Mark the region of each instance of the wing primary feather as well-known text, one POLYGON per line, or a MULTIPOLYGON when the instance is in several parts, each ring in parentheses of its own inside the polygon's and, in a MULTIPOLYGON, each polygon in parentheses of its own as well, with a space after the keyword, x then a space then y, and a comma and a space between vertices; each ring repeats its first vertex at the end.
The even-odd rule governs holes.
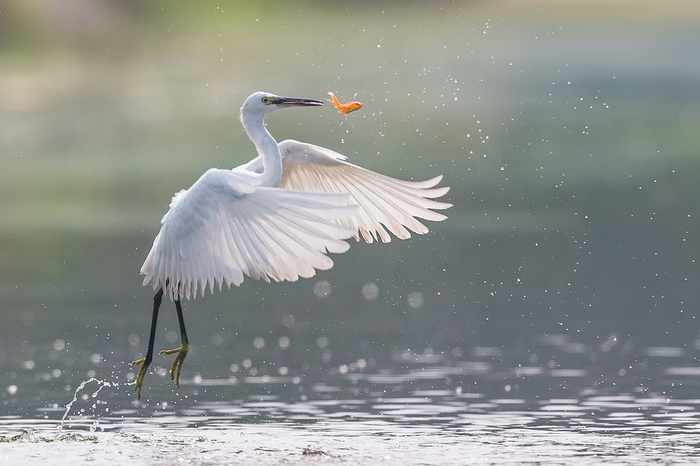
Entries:
POLYGON ((390 242, 391 233, 401 239, 410 237, 410 231, 422 234, 429 230, 418 219, 439 221, 447 217, 433 210, 447 209, 451 204, 433 200, 447 194, 449 187, 437 187, 443 176, 421 181, 398 180, 348 163, 343 155, 324 148, 289 140, 279 144, 283 159, 283 177, 279 188, 262 187, 258 176, 250 173, 260 171, 261 161, 257 159, 235 170, 210 169, 188 190, 182 190, 173 196, 169 209, 162 218, 162 226, 141 269, 145 284, 167 287, 170 298, 193 298, 223 286, 240 285, 245 276, 266 281, 294 280, 312 276, 319 270, 332 267, 334 261, 326 254, 345 252, 350 246, 345 240, 352 236, 370 243, 375 241, 390 242))
POLYGON ((247 246, 246 235, 243 228, 235 218, 233 218, 228 220, 233 233, 232 237, 234 240, 239 253, 241 268, 241 273, 245 274, 252 277, 251 271, 253 262, 253 259, 250 252, 250 248, 247 246))
POLYGON ((337 226, 332 230, 336 232, 342 230, 343 234, 338 234, 331 236, 328 232, 319 230, 317 225, 308 222, 303 224, 296 219, 281 212, 280 218, 285 220, 285 224, 290 227, 294 226, 295 235, 294 236, 298 243, 308 249, 312 247, 307 239, 300 238, 298 234, 304 234, 305 236, 325 241, 324 248, 330 252, 344 252, 350 247, 343 239, 352 235, 353 230, 341 226, 337 226), (335 246, 332 249, 327 246, 335 246))
POLYGON ((224 272, 222 282, 225 281, 229 289, 232 283, 237 286, 243 281, 242 272, 245 266, 245 262, 242 253, 241 248, 236 238, 239 235, 234 235, 234 232, 237 232, 236 225, 227 220, 226 227, 223 228, 223 237, 224 241, 221 243, 220 252, 222 259, 224 272))
POLYGON ((247 273, 251 278, 264 280, 269 282, 269 278, 260 269, 259 264, 262 262, 263 258, 258 248, 254 238, 251 238, 249 228, 252 228, 252 223, 248 225, 244 225, 236 218, 231 219, 236 223, 241 234, 241 238, 243 242, 245 250, 249 255, 250 259, 249 265, 247 273))
POLYGON ((284 166, 282 186, 286 188, 308 190, 316 192, 349 192, 360 208, 354 216, 337 220, 336 223, 350 226, 356 229, 356 240, 360 236, 368 242, 378 239, 384 242, 392 240, 385 228, 401 239, 411 237, 407 228, 419 234, 428 233, 428 228, 420 222, 418 218, 434 221, 445 220, 445 215, 433 211, 449 208, 451 204, 431 200, 442 196, 449 191, 448 187, 433 188, 443 179, 441 175, 422 181, 406 181, 397 179, 371 171, 344 161, 344 157, 328 149, 291 140, 280 142, 280 149, 283 154, 284 166))
MULTIPOLYGON (((318 181, 319 185, 324 187, 329 192, 345 192, 349 193, 361 208, 353 217, 355 221, 351 223, 357 232, 358 228, 366 242, 371 243, 375 239, 374 235, 367 236, 367 232, 360 228, 362 224, 368 224, 372 225, 374 230, 380 231, 380 236, 383 229, 372 217, 368 215, 368 211, 373 210, 372 203, 362 192, 358 190, 352 185, 345 183, 342 177, 332 176, 324 176, 320 173, 318 168, 313 165, 309 167, 309 173, 314 175, 318 181), (362 218, 364 220, 359 220, 358 216, 362 218)), ((306 187, 308 189, 314 189, 314 185, 306 187)), ((331 174, 336 171, 331 169, 331 174)), ((389 241, 391 238, 387 236, 389 241)))

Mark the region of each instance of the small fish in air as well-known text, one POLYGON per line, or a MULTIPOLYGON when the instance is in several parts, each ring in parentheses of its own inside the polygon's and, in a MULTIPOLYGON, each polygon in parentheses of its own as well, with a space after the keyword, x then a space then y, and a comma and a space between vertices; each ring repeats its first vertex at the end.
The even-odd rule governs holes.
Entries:
POLYGON ((342 104, 339 101, 333 92, 327 92, 332 97, 327 101, 333 104, 335 108, 337 108, 339 113, 344 114, 346 117, 350 113, 359 109, 362 108, 362 104, 356 101, 352 101, 342 104))

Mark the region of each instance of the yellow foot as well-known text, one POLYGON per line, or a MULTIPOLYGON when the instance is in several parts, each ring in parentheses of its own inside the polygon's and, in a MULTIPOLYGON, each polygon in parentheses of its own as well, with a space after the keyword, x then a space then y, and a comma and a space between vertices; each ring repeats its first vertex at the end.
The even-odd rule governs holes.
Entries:
POLYGON ((140 366, 138 374, 136 378, 135 384, 137 395, 137 399, 140 399, 142 387, 143 385, 143 381, 148 369, 148 365, 145 365, 145 357, 140 359, 136 360, 131 363, 133 365, 138 365, 140 366))
POLYGON ((179 388, 181 368, 184 361, 189 350, 189 346, 187 343, 183 343, 179 348, 168 350, 161 350, 158 354, 164 355, 168 355, 178 353, 174 360, 170 372, 171 380, 174 379, 178 388, 179 388))

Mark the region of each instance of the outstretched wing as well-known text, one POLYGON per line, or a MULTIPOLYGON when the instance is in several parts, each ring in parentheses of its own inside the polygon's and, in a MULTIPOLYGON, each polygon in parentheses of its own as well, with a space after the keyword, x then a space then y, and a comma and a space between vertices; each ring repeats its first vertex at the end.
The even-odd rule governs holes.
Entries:
MULTIPOLYGON (((352 197, 352 202, 360 205, 358 210, 354 215, 337 219, 338 223, 352 227, 356 232, 354 237, 359 240, 360 235, 368 244, 378 239, 384 242, 391 242, 391 236, 387 233, 387 229, 400 239, 410 238, 410 230, 419 234, 425 234, 430 230, 416 218, 434 221, 442 221, 447 217, 430 209, 439 210, 449 208, 451 204, 433 200, 449 192, 449 187, 434 188, 441 181, 442 175, 423 181, 404 181, 380 174, 346 162, 346 157, 329 149, 293 140, 285 140, 278 144, 283 158, 283 173, 280 188, 327 193, 349 193, 352 197)), ((254 160, 244 168, 255 172, 261 167, 260 160, 254 160)))
POLYGON ((337 223, 355 212, 358 207, 349 205, 350 196, 321 194, 272 188, 260 187, 258 178, 247 174, 228 170, 210 169, 188 190, 182 191, 174 196, 169 210, 162 220, 162 226, 141 269, 141 273, 145 275, 144 284, 152 283, 154 289, 167 284, 171 298, 194 297, 207 288, 213 292, 214 285, 239 285, 247 275, 255 279, 281 281, 295 281, 300 277, 312 277, 317 269, 324 270, 332 267, 333 262, 325 253, 344 253, 350 246, 343 240, 353 236, 355 230, 337 223))

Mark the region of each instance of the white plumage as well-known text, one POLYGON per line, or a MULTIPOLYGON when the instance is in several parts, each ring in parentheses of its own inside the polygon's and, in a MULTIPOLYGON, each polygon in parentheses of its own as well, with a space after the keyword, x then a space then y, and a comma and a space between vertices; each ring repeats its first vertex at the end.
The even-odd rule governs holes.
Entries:
POLYGON ((146 283, 152 283, 155 288, 165 285, 165 280, 180 287, 170 286, 170 296, 189 298, 223 285, 241 285, 244 275, 267 281, 292 281, 313 276, 316 269, 327 270, 334 264, 325 252, 342 253, 349 248, 348 243, 341 240, 353 236, 354 230, 332 222, 352 214, 358 209, 349 205, 350 195, 326 195, 278 189, 259 186, 259 180, 232 170, 209 169, 189 190, 176 194, 162 222, 162 227, 142 268, 146 283))
POLYGON ((350 247, 345 239, 362 237, 367 242, 392 240, 387 230, 402 239, 410 237, 410 231, 423 234, 429 231, 417 218, 439 221, 447 217, 430 209, 446 209, 451 205, 433 200, 449 192, 447 187, 435 188, 442 176, 419 182, 399 180, 367 170, 347 162, 344 156, 328 149, 291 140, 277 143, 264 126, 264 118, 267 113, 284 107, 324 105, 320 100, 286 98, 259 91, 248 97, 241 108, 240 119, 259 156, 250 162, 232 170, 209 169, 190 188, 176 194, 161 222, 161 228, 141 269, 145 284, 151 284, 155 290, 151 328, 146 356, 131 363, 140 367, 134 384, 139 399, 144 379, 152 359, 159 310, 164 293, 173 300, 177 311, 182 343, 180 347, 159 352, 163 354, 176 354, 170 372, 178 387, 182 365, 189 350, 181 301, 224 286, 240 285, 246 276, 265 281, 294 281, 301 277, 312 277, 317 270, 330 269, 334 264, 326 253, 343 253, 350 247))
POLYGON ((352 237, 364 239, 368 243, 378 240, 388 242, 392 239, 387 230, 401 239, 410 238, 410 231, 424 235, 429 229, 416 218, 437 221, 445 220, 445 216, 430 209, 446 209, 452 205, 434 200, 448 192, 448 187, 435 188, 442 176, 419 182, 398 180, 346 162, 346 157, 329 149, 292 140, 276 143, 265 127, 263 117, 276 108, 303 105, 320 105, 320 101, 284 98, 260 92, 249 96, 241 110, 241 121, 260 154, 250 162, 231 170, 209 169, 190 189, 176 193, 162 221, 162 226, 141 269, 145 283, 156 289, 163 287, 172 299, 192 298, 208 289, 241 284, 245 276, 266 281, 292 281, 313 276, 316 270, 328 270, 334 263, 325 253, 343 253, 350 247, 344 239, 352 237))
POLYGON ((352 201, 359 206, 358 211, 352 215, 339 220, 339 223, 349 226, 355 230, 354 238, 359 240, 360 235, 368 244, 378 239, 386 243, 391 241, 391 236, 387 233, 386 228, 400 239, 406 239, 411 236, 406 228, 418 234, 428 233, 428 228, 417 220, 416 217, 433 221, 443 221, 446 216, 428 209, 448 209, 451 204, 431 200, 440 197, 449 191, 450 187, 432 188, 443 179, 441 175, 428 180, 418 182, 395 179, 346 162, 346 157, 329 149, 314 145, 291 140, 284 140, 279 145, 283 160, 283 173, 280 187, 314 192, 337 193, 351 193, 352 201))

